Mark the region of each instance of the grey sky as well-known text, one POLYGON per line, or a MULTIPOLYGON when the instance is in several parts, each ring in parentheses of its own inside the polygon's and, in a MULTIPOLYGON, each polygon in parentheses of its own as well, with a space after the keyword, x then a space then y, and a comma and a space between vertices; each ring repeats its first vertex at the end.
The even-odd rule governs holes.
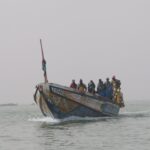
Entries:
POLYGON ((16 102, 19 103, 33 103, 33 98, 34 86, 38 83, 43 81, 43 73, 41 69, 41 54, 40 50, 39 39, 43 38, 43 45, 47 62, 48 75, 49 81, 66 85, 69 85, 72 78, 78 81, 81 77, 86 83, 92 79, 97 83, 98 78, 105 80, 106 77, 112 77, 113 74, 122 81, 122 88, 126 102, 133 99, 149 99, 150 73, 149 67, 150 63, 150 0, 104 0, 106 1, 98 0, 45 0, 0 0, 0 66, 1 70, 0 79, 0 103, 16 102))

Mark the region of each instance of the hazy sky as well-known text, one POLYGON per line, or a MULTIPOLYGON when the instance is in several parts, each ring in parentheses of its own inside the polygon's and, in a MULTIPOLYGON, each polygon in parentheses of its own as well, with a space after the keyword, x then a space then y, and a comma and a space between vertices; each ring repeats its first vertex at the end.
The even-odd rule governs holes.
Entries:
POLYGON ((49 82, 59 83, 65 85, 69 85, 72 79, 76 79, 77 83, 81 77, 85 83, 92 79, 97 83, 98 78, 102 78, 104 81, 106 77, 112 77, 113 74, 122 81, 122 88, 124 95, 124 99, 128 101, 136 99, 149 99, 150 97, 150 41, 150 0, 84 0, 0 0, 0 67, 1 71, 0 76, 0 103, 33 103, 33 98, 34 88, 36 84, 43 81, 43 73, 41 69, 41 56, 39 40, 42 37, 47 65, 49 82))

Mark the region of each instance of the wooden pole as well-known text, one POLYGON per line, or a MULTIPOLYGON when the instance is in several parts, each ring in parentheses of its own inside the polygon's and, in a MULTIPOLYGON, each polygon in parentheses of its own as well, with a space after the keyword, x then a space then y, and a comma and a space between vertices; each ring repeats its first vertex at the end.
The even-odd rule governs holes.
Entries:
POLYGON ((40 39, 41 50, 42 56, 42 68, 44 72, 44 75, 45 83, 48 83, 47 73, 46 68, 46 61, 44 57, 44 53, 42 44, 42 40, 40 39))
POLYGON ((42 60, 46 60, 44 58, 44 55, 42 43, 42 39, 40 39, 41 50, 42 54, 42 60))

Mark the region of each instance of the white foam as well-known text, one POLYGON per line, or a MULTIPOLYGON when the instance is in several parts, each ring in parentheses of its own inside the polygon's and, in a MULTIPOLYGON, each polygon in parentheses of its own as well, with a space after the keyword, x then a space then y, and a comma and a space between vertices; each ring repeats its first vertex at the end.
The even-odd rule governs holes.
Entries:
POLYGON ((60 123, 60 120, 52 118, 53 117, 44 117, 40 118, 36 117, 38 118, 33 118, 29 119, 29 121, 36 122, 44 122, 54 124, 60 123))

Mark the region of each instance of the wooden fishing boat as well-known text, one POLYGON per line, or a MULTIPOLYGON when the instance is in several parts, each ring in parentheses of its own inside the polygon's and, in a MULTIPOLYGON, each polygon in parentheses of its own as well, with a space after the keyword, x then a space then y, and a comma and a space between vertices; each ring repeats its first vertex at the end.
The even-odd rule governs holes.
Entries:
POLYGON ((44 116, 51 116, 55 118, 59 118, 59 119, 68 117, 72 116, 85 117, 91 117, 112 116, 117 116, 119 112, 120 108, 124 106, 123 99, 123 97, 120 97, 120 104, 117 104, 113 98, 113 100, 105 97, 103 97, 97 94, 92 94, 87 92, 83 93, 82 93, 76 89, 71 88, 64 86, 52 83, 48 83, 46 71, 46 62, 44 58, 43 50, 42 46, 42 42, 41 41, 41 46, 43 61, 43 68, 44 72, 45 82, 37 85, 36 90, 34 95, 34 99, 40 108, 44 116))

